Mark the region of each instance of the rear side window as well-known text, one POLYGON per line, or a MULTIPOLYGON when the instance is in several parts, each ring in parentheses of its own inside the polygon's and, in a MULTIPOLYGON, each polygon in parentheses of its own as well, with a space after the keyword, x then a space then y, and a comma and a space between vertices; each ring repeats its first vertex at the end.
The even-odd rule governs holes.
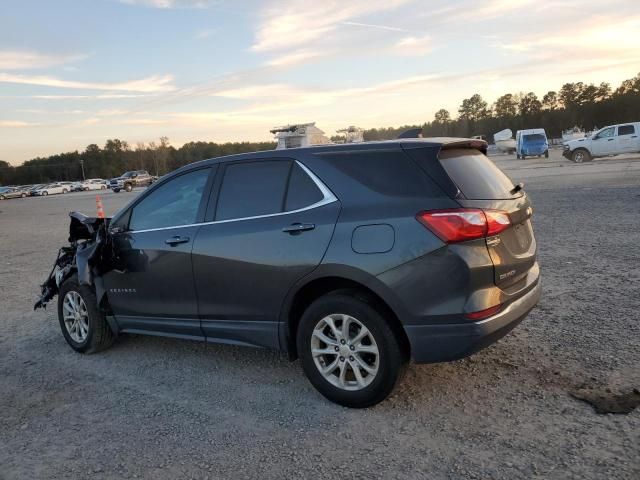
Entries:
POLYGON ((285 205, 285 211, 290 211, 300 209, 315 204, 323 199, 323 194, 315 183, 303 169, 294 161, 291 172, 285 205))
POLYGON ((619 136, 624 135, 631 135, 635 133, 635 130, 633 125, 623 125, 618 127, 618 134, 619 136))
POLYGON ((467 199, 483 199, 488 200, 509 199, 521 196, 521 193, 511 194, 510 192, 514 187, 512 180, 497 167, 492 161, 476 149, 447 149, 440 152, 439 159, 441 164, 451 179, 467 199))
POLYGON ((224 220, 251 217, 282 212, 286 188, 291 162, 286 160, 270 161, 261 160, 251 162, 231 164, 226 166, 224 176, 218 198, 216 213, 216 220, 224 220))

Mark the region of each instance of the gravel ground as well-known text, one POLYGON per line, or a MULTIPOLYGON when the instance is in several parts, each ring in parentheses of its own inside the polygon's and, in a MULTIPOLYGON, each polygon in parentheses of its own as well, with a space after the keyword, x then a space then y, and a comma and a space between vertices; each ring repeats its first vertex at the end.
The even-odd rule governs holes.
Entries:
MULTIPOLYGON (((449 364, 411 366, 402 384, 388 401, 368 410, 348 410, 325 401, 304 378, 299 365, 272 351, 130 335, 122 336, 111 350, 92 356, 77 355, 65 343, 51 307, 44 313, 31 311, 39 283, 44 280, 58 247, 66 241, 69 210, 95 211, 94 195, 84 193, 0 202, 0 479, 97 478, 332 478, 562 478, 625 479, 640 478, 640 408, 629 414, 596 414, 592 406, 569 395, 578 388, 591 388, 610 396, 640 387, 640 337, 638 287, 640 280, 640 162, 622 159, 575 166, 556 158, 557 165, 534 159, 518 162, 506 156, 495 160, 519 181, 524 179, 535 206, 534 225, 540 250, 544 289, 540 305, 510 336, 470 358, 449 364)), ((112 214, 136 193, 104 194, 105 211, 112 214)))

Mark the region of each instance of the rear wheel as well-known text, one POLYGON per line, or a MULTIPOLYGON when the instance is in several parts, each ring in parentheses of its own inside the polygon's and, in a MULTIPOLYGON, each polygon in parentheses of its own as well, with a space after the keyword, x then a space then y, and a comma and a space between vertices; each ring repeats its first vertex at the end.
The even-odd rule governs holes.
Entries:
POLYGON ((126 186, 125 184, 125 190, 126 192, 130 192, 134 189, 133 188, 131 184, 127 184, 126 186))
POLYGON ((67 189, 63 189, 62 192, 64 194, 68 193, 68 190, 67 189))
POLYGON ((545 158, 549 158, 549 152, 548 150, 544 152, 546 153, 544 154, 545 158))
POLYGON ((105 190, 106 188, 106 186, 105 185, 101 185, 100 188, 101 190, 105 190))
POLYGON ((591 156, 589 152, 587 150, 583 149, 578 149, 573 152, 572 156, 572 160, 576 163, 581 163, 586 162, 591 160, 591 156))
POLYGON ((43 197, 44 196, 47 196, 48 194, 48 190, 47 192, 46 190, 42 192, 43 197))
POLYGON ((297 348, 305 374, 317 390, 329 400, 348 407, 361 408, 372 406, 384 400, 392 391, 400 378, 405 362, 399 341, 390 326, 380 312, 368 303, 343 293, 336 293, 323 296, 309 306, 301 319, 297 335, 297 348))
POLYGON ((26 193, 22 193, 21 196, 21 198, 25 198, 27 196, 26 193))
POLYGON ((4 200, 7 198, 3 195, 0 195, 0 200, 4 200))
POLYGON ((115 193, 119 193, 120 191, 120 189, 118 188, 114 188, 113 191, 115 193))
POLYGON ((66 341, 75 351, 82 353, 94 353, 107 348, 113 343, 114 336, 103 314, 98 310, 96 296, 92 289, 88 286, 79 284, 75 274, 63 283, 59 291, 58 304, 58 315, 61 328, 66 341))

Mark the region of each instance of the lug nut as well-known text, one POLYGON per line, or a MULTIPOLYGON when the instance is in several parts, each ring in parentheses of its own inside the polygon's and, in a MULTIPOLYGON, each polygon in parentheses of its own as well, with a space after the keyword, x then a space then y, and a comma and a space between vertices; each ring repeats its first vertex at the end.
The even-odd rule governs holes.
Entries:
POLYGON ((345 357, 341 356, 340 357, 340 361, 343 362, 345 361, 345 357))
POLYGON ((339 347, 337 346, 335 346, 334 349, 337 353, 339 351, 339 347))
POLYGON ((346 342, 343 338, 341 341, 341 345, 342 343, 344 345, 346 342))
POLYGON ((349 360, 352 361, 354 361, 354 357, 353 356, 349 356, 349 360))
POLYGON ((349 347, 351 351, 354 351, 355 349, 356 348, 352 345, 349 346, 351 347, 349 347))

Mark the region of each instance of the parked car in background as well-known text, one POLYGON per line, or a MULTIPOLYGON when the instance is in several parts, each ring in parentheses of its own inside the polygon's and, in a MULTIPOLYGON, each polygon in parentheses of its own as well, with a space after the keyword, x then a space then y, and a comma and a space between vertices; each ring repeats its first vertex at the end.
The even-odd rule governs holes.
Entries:
POLYGON ((59 322, 66 341, 77 352, 90 353, 109 347, 120 331, 280 349, 299 359, 310 382, 326 397, 345 406, 364 407, 380 402, 391 393, 409 359, 419 363, 450 361, 465 357, 497 341, 517 325, 537 303, 541 290, 536 245, 531 224, 532 208, 527 194, 486 157, 487 142, 468 139, 410 139, 393 141, 318 146, 235 155, 193 163, 161 178, 110 220, 88 218, 76 212, 71 214, 70 243, 42 288, 41 307, 57 293, 59 322), (75 268, 93 261, 92 268, 75 268), (85 239, 87 248, 76 248, 85 239))
POLYGON ((67 194, 70 190, 70 185, 63 184, 59 183, 51 183, 42 186, 36 189, 33 193, 33 195, 38 196, 46 196, 54 194, 67 194))
POLYGON ((564 143, 563 156, 577 163, 589 161, 593 158, 620 154, 640 152, 640 122, 629 123, 607 126, 597 131, 589 137, 571 140, 564 143))
POLYGON ((28 193, 30 196, 34 196, 36 195, 35 192, 40 188, 46 185, 47 184, 34 184, 29 188, 28 193))
POLYGON ((109 185, 112 190, 117 193, 123 190, 129 192, 133 190, 133 188, 143 186, 149 186, 154 182, 154 178, 146 170, 139 170, 137 171, 131 171, 125 172, 122 176, 111 179, 109 185))
POLYGON ((541 128, 536 129, 529 129, 516 131, 516 155, 518 159, 524 159, 528 156, 537 156, 539 157, 543 155, 547 158, 549 157, 549 146, 545 130, 541 128))
POLYGON ((103 179, 96 178, 94 179, 88 179, 80 182, 76 182, 72 184, 72 191, 80 191, 101 190, 105 190, 107 187, 107 185, 103 179))
POLYGON ((29 194, 24 190, 18 187, 0 187, 0 200, 5 200, 5 199, 25 197, 29 194))

